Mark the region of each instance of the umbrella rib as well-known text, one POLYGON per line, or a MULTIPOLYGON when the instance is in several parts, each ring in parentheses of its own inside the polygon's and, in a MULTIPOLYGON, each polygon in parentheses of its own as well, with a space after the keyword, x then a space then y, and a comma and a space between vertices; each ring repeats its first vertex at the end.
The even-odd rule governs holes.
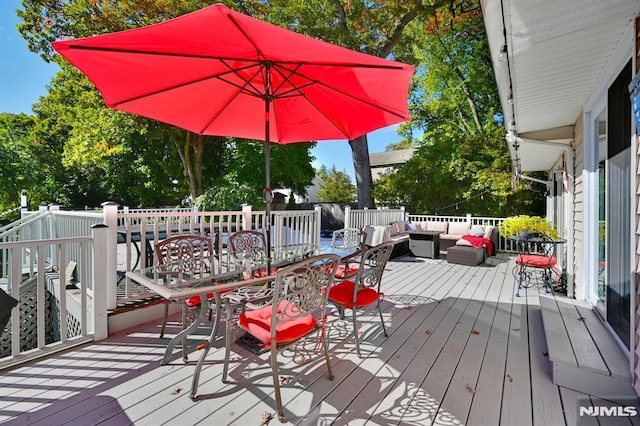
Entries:
MULTIPOLYGON (((288 92, 295 91, 299 91, 305 98, 311 102, 307 96, 303 94, 300 90, 315 83, 335 92, 336 92, 360 102, 366 104, 384 111, 396 116, 400 118, 405 118, 402 114, 392 110, 378 103, 363 99, 354 95, 326 84, 321 81, 313 79, 309 77, 303 73, 296 71, 295 73, 300 76, 311 82, 305 86, 295 87, 288 92)), ((281 72, 278 67, 275 68, 281 72)))
MULTIPOLYGON (((117 106, 130 102, 142 99, 172 90, 203 82, 212 79, 218 79, 234 86, 242 90, 244 90, 249 94, 259 97, 262 95, 257 90, 253 93, 240 85, 224 78, 224 76, 232 73, 236 74, 242 78, 238 72, 245 69, 249 69, 256 66, 255 64, 245 66, 237 70, 231 69, 225 62, 225 64, 230 70, 227 72, 206 76, 198 79, 167 87, 141 95, 116 102, 112 105, 117 106)), ((243 79, 248 84, 250 83, 245 79, 243 79)))
MULTIPOLYGON (((68 45, 68 49, 73 50, 83 50, 143 55, 160 56, 200 59, 209 59, 223 61, 237 61, 252 62, 258 64, 266 62, 266 59, 255 59, 243 57, 235 57, 199 54, 191 54, 175 52, 159 52, 129 49, 110 48, 94 46, 68 45)), ((387 69, 396 70, 401 70, 405 67, 401 65, 386 65, 354 63, 316 62, 311 63, 302 61, 288 60, 267 60, 276 65, 296 65, 300 64, 306 67, 310 66, 313 67, 317 66, 322 67, 329 66, 333 67, 356 68, 387 69)), ((261 58, 266 56, 260 54, 261 58)))

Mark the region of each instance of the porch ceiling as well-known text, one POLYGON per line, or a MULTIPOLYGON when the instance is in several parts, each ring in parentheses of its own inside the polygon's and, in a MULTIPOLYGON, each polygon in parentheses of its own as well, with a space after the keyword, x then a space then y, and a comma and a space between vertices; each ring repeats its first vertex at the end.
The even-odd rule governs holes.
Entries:
MULTIPOLYGON (((507 130, 514 131, 520 136, 536 133, 541 136, 534 139, 557 142, 565 145, 571 140, 572 134, 567 138, 566 126, 572 126, 578 118, 604 72, 631 21, 640 10, 640 0, 550 0, 533 2, 529 0, 483 0, 482 4, 487 32, 507 130), (500 49, 507 44, 507 60, 499 61, 500 49), (508 102, 511 94, 514 102, 508 102)), ((564 151, 547 144, 523 145, 527 151, 526 155, 520 151, 522 170, 548 170, 564 151)))

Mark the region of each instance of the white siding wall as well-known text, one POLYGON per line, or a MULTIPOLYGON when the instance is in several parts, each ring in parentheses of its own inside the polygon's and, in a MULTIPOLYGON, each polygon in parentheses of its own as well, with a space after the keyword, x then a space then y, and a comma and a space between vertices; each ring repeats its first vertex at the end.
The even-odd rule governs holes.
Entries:
POLYGON ((573 217, 573 235, 574 239, 573 254, 574 264, 573 268, 574 280, 574 294, 576 299, 581 300, 587 298, 587 289, 584 280, 584 222, 584 185, 583 181, 584 165, 584 137, 583 114, 581 115, 574 125, 574 143, 575 151, 574 174, 574 194, 573 217))

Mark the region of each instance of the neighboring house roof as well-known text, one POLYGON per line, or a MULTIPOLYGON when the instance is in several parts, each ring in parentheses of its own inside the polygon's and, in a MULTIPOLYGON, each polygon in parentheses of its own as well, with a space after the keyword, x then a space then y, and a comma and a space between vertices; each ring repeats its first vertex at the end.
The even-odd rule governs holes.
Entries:
POLYGON ((573 137, 573 126, 581 115, 583 108, 601 89, 597 84, 607 66, 614 58, 613 54, 625 37, 634 36, 628 33, 629 24, 640 10, 640 2, 633 0, 588 1, 562 0, 539 2, 527 0, 481 1, 504 117, 505 127, 513 135, 508 141, 512 156, 516 156, 514 146, 518 145, 522 171, 549 170, 563 153, 573 137), (507 54, 499 55, 505 45, 507 54))
POLYGON ((381 176, 389 172, 393 167, 406 162, 411 158, 416 150, 417 149, 411 149, 395 150, 369 154, 370 166, 373 181, 378 180, 381 176))
POLYGON ((369 154, 370 164, 371 168, 376 167, 388 166, 405 163, 407 161, 412 157, 416 149, 408 149, 389 151, 374 153, 369 154))

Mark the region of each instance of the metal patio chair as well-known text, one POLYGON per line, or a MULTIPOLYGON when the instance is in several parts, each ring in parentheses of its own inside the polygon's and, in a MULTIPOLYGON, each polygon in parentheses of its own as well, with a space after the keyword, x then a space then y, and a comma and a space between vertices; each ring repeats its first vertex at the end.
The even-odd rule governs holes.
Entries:
POLYGON ((226 384, 229 367, 231 345, 243 331, 255 337, 263 348, 270 348, 270 359, 279 420, 284 421, 284 411, 280 390, 280 381, 277 356, 280 351, 315 331, 319 332, 319 341, 322 345, 330 379, 334 379, 329 355, 325 329, 326 325, 326 317, 327 291, 333 283, 336 269, 340 261, 340 256, 333 254, 325 254, 312 257, 279 270, 275 276, 275 283, 271 286, 267 284, 256 289, 245 288, 224 295, 226 310, 226 337, 225 358, 222 379, 226 384))
MULTIPOLYGON (((214 271, 213 240, 207 236, 186 234, 170 237, 156 244, 154 248, 158 264, 174 265, 185 273, 195 274, 214 271)), ((200 295, 196 295, 183 300, 182 319, 182 329, 186 328, 189 312, 194 312, 194 319, 202 306, 200 295)), ((222 303, 220 297, 212 293, 208 293, 206 302, 210 322, 214 309, 210 306, 214 303, 216 315, 214 327, 216 331, 219 324, 222 303)), ((164 337, 170 302, 166 301, 160 338, 164 337)), ((183 359, 187 355, 183 353, 183 359)))
POLYGON ((356 310, 376 304, 385 336, 388 336, 380 307, 380 302, 384 296, 381 287, 383 273, 394 246, 394 242, 386 242, 366 250, 361 254, 359 270, 353 280, 347 279, 333 286, 329 291, 329 301, 338 307, 340 318, 344 318, 344 309, 351 309, 355 342, 358 356, 361 357, 358 335, 358 329, 356 315, 356 310))
MULTIPOLYGON (((365 245, 366 234, 358 228, 344 228, 333 231, 331 245, 336 248, 356 248, 364 251, 365 245)), ((359 267, 359 262, 355 259, 348 259, 348 260, 340 264, 336 273, 336 279, 339 280, 349 278, 354 276, 357 274, 359 267)))
POLYGON ((520 296, 519 292, 521 288, 528 288, 532 286, 545 289, 545 293, 549 293, 558 282, 560 278, 560 274, 556 267, 557 259, 554 255, 554 242, 548 235, 541 233, 528 233, 521 237, 516 241, 517 255, 514 270, 514 276, 518 285, 516 296, 520 296))

